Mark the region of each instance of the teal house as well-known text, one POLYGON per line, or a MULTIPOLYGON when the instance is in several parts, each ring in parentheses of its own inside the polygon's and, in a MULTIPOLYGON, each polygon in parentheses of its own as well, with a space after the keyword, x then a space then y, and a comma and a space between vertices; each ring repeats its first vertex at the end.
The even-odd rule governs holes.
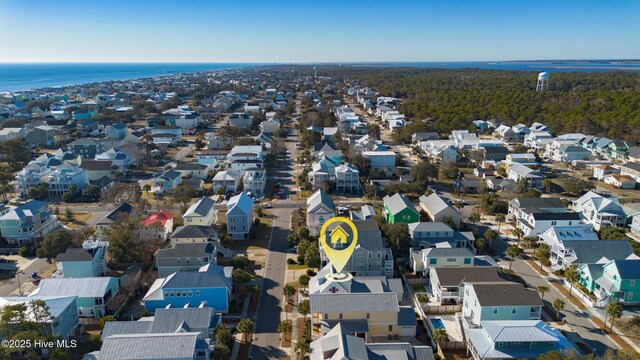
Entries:
POLYGON ((119 304, 114 304, 114 306, 109 306, 111 302, 119 292, 120 288, 119 279, 111 277, 86 277, 84 278, 48 278, 42 279, 38 288, 29 296, 48 297, 55 297, 76 296, 76 303, 78 311, 80 317, 89 317, 100 318, 108 314, 109 310, 115 308, 119 304))
POLYGON ((397 193, 392 196, 386 196, 383 198, 384 206, 384 213, 386 221, 391 224, 400 222, 408 224, 418 222, 420 221, 419 213, 412 203, 403 195, 397 193))
POLYGON ((594 293, 600 302, 618 302, 624 304, 640 304, 640 259, 628 259, 626 260, 614 260, 604 264, 588 264, 582 265, 579 269, 581 284, 594 293))

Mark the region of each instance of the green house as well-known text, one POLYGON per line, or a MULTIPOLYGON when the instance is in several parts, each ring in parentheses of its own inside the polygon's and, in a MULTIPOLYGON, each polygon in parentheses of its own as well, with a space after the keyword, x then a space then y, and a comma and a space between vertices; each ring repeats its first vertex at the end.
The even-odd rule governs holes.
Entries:
POLYGON ((419 213, 411 202, 404 196, 397 193, 391 197, 386 195, 383 199, 384 203, 384 212, 387 223, 393 224, 399 222, 408 224, 420 221, 419 213))
POLYGON ((629 146, 625 141, 617 140, 612 142, 608 145, 609 151, 609 155, 611 159, 621 160, 624 159, 624 154, 629 150, 629 146))
POLYGON ((594 293, 599 299, 627 304, 636 304, 640 303, 640 260, 613 260, 603 265, 593 264, 587 264, 583 265, 579 268, 581 284, 594 293))

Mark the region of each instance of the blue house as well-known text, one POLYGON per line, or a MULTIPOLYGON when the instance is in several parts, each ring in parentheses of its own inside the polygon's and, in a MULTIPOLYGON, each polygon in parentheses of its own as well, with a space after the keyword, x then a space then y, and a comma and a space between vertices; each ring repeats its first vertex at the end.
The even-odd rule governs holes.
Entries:
POLYGON ((178 187, 182 182, 182 176, 180 172, 173 170, 169 170, 155 178, 153 184, 153 193, 161 194, 172 190, 178 187))
POLYGON ((203 304, 224 313, 228 312, 231 299, 233 285, 231 275, 232 267, 222 267, 215 264, 209 264, 204 266, 197 272, 177 272, 165 278, 157 279, 143 298, 147 311, 153 312, 157 309, 161 308, 165 308, 169 305, 172 307, 197 307, 203 304))
POLYGON ((34 299, 38 297, 53 297, 76 296, 76 305, 80 317, 91 317, 100 318, 107 314, 109 305, 119 292, 120 288, 119 279, 111 277, 86 277, 84 278, 48 278, 42 279, 38 287, 29 297, 34 299))
POLYGON ((11 210, 0 216, 0 232, 10 245, 21 245, 38 238, 42 238, 57 228, 59 225, 57 218, 49 211, 47 202, 32 200, 19 207, 11 210))
POLYGON ((114 138, 122 140, 123 139, 128 135, 128 129, 126 125, 122 123, 118 123, 106 127, 105 132, 106 137, 110 138, 114 138))
POLYGON ((49 318, 43 318, 43 323, 47 324, 47 329, 54 337, 66 339, 74 333, 74 329, 78 326, 79 321, 78 316, 78 311, 76 303, 76 296, 45 297, 41 296, 35 296, 31 297, 0 297, 0 312, 2 312, 2 307, 21 304, 26 305, 28 314, 31 314, 34 310, 31 304, 32 301, 43 301, 48 308, 49 318))

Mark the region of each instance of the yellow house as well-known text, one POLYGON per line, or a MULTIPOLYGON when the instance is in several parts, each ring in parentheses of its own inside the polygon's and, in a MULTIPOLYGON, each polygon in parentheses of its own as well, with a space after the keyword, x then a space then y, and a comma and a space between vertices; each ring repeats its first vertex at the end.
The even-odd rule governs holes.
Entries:
POLYGON ((312 330, 312 335, 315 339, 325 334, 338 323, 345 325, 355 336, 373 340, 385 338, 391 335, 414 337, 417 324, 414 311, 410 306, 400 306, 399 302, 404 294, 401 279, 396 278, 357 276, 348 281, 339 282, 328 280, 325 276, 332 270, 329 264, 319 272, 310 282, 310 299, 312 330))

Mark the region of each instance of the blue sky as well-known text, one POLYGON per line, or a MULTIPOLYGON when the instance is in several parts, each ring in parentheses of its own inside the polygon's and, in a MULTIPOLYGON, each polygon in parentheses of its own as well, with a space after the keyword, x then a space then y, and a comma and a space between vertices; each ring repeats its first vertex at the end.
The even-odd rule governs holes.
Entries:
POLYGON ((67 0, 0 0, 0 62, 347 62, 370 61, 456 61, 546 59, 640 59, 640 1, 546 1, 507 0, 503 1, 402 1, 353 0, 297 1, 207 0, 198 1, 132 0, 85 1, 67 0))

